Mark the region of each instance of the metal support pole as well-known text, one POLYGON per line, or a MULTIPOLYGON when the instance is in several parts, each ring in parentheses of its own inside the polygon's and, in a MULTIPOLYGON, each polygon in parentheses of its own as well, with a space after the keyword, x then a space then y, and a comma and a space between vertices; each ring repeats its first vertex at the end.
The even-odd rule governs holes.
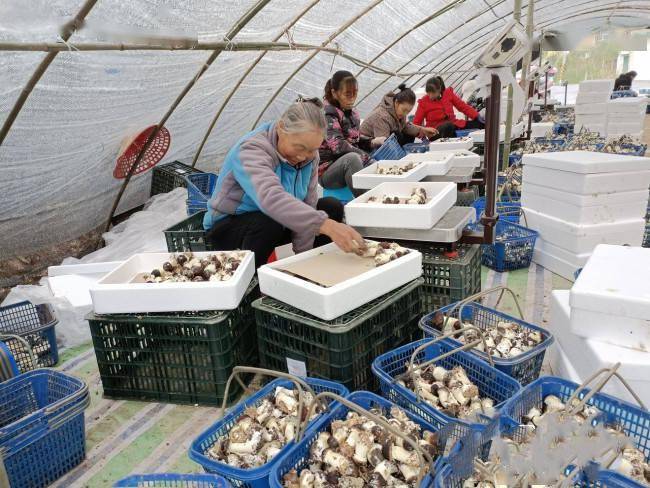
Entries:
POLYGON ((534 26, 533 22, 534 18, 534 12, 535 0, 528 0, 527 10, 526 25, 526 32, 527 36, 531 49, 524 57, 522 68, 522 72, 521 85, 522 89, 526 87, 527 78, 530 67, 532 60, 532 46, 534 26))
MULTIPOLYGON (((530 141, 532 134, 532 125, 533 115, 532 104, 528 114, 528 123, 526 139, 530 141)), ((528 99, 532 101, 535 91, 535 81, 530 79, 528 90, 528 99)))
MULTIPOLYGON (((501 164, 502 170, 506 170, 508 166, 511 143, 513 116, 513 95, 514 87, 510 84, 508 87, 507 109, 505 125, 505 134, 502 158, 501 164)), ((521 8, 522 0, 515 0, 513 11, 513 19, 518 22, 521 20, 521 8)), ((512 68, 513 77, 516 75, 516 64, 512 68)))
POLYGON ((548 83, 548 72, 546 72, 545 75, 545 81, 544 100, 544 107, 546 110, 547 106, 547 101, 548 83))
POLYGON ((487 99, 486 104, 487 119, 486 117, 485 142, 485 187, 486 203, 485 212, 481 219, 481 223, 484 227, 484 237, 483 242, 486 244, 494 244, 494 228, 498 219, 496 212, 496 190, 498 159, 499 135, 499 119, 501 95, 501 83, 499 77, 494 74, 491 77, 490 95, 487 99))
POLYGON ((566 81, 564 81, 564 86, 565 90, 564 97, 564 105, 566 108, 567 103, 568 87, 568 82, 566 81))

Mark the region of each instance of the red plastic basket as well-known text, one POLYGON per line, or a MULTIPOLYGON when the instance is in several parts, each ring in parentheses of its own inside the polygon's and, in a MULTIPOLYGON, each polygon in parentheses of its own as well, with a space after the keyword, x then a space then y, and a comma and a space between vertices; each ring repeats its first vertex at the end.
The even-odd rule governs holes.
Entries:
MULTIPOLYGON (((124 179, 126 177, 150 135, 156 129, 155 125, 147 128, 140 133, 129 145, 118 158, 113 173, 114 178, 119 179, 124 179)), ((143 172, 154 166, 162 160, 169 148, 171 140, 170 132, 164 127, 162 127, 147 150, 133 173, 135 175, 143 172)))

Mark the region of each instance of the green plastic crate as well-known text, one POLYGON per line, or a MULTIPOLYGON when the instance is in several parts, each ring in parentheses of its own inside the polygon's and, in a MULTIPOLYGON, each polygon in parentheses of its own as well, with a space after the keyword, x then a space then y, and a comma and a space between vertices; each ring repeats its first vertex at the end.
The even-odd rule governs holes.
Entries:
POLYGON ((457 191, 457 200, 455 204, 457 206, 462 206, 467 207, 471 206, 474 202, 479 196, 479 190, 477 186, 473 186, 464 191, 457 191))
POLYGON ((376 357, 396 347, 408 343, 421 336, 418 326, 418 321, 421 314, 421 291, 422 279, 418 279, 331 321, 324 321, 270 297, 264 297, 254 302, 261 365, 266 368, 288 372, 288 359, 305 363, 307 376, 340 382, 350 390, 362 389, 372 391, 378 389, 378 383, 371 371, 371 364, 376 357))
POLYGON ((169 192, 179 187, 187 187, 185 177, 190 174, 203 173, 201 171, 178 161, 155 166, 152 171, 152 178, 150 196, 153 196, 157 194, 169 192))
POLYGON ((206 233, 203 227, 203 219, 206 211, 198 212, 169 228, 164 231, 168 250, 170 253, 175 252, 184 252, 188 251, 197 252, 209 251, 213 250, 212 244, 206 240, 206 233))
POLYGON ((453 258, 445 255, 446 249, 436 244, 414 241, 398 241, 402 246, 418 250, 423 254, 423 275, 424 283, 423 287, 422 312, 424 314, 434 311, 438 308, 463 299, 481 291, 481 245, 459 245, 457 249, 458 257, 453 258))
MULTIPOLYGON (((187 404, 221 405, 226 384, 234 366, 241 365, 257 366, 258 355, 254 316, 251 304, 259 295, 259 289, 255 278, 249 286, 245 296, 237 309, 225 311, 211 311, 168 313, 94 315, 87 315, 105 397, 187 404)), ((241 391, 238 386, 231 390, 228 401, 233 401, 241 391)))

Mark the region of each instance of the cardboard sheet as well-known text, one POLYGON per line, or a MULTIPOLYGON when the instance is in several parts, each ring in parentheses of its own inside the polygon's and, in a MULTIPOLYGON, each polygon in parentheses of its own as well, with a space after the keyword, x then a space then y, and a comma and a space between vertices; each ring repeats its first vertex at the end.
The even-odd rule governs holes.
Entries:
POLYGON ((291 263, 277 269, 307 280, 324 287, 330 287, 360 275, 370 270, 375 268, 374 258, 365 258, 352 254, 328 253, 324 253, 293 263, 291 263))

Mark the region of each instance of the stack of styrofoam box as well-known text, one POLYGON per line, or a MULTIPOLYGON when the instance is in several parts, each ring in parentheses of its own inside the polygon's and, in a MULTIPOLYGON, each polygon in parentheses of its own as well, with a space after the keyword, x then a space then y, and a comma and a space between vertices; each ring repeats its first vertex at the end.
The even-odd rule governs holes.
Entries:
POLYGON ((533 256, 534 262, 571 281, 575 271, 584 266, 597 244, 627 244, 635 246, 641 246, 645 224, 646 189, 650 183, 650 158, 583 151, 527 154, 523 156, 523 188, 521 200, 527 226, 539 232, 533 256))
MULTIPOLYGON (((552 296, 549 323, 545 324, 557 340, 552 347, 557 349, 551 355, 551 367, 564 371, 575 371, 579 377, 578 382, 585 380, 594 372, 620 362, 619 372, 646 404, 650 403, 650 282, 650 249, 619 246, 599 245, 578 278, 571 291, 553 291, 552 296)), ((613 378, 603 391, 633 402, 632 397, 618 380, 613 378)))
POLYGON ((588 80, 580 83, 575 108, 575 130, 578 131, 583 127, 593 132, 597 132, 604 136, 606 135, 607 127, 607 104, 614 86, 614 80, 588 80))
POLYGON ((637 138, 641 138, 644 128, 644 123, 646 112, 647 99, 644 97, 626 97, 613 100, 607 101, 607 136, 611 138, 623 135, 630 135, 637 138))

